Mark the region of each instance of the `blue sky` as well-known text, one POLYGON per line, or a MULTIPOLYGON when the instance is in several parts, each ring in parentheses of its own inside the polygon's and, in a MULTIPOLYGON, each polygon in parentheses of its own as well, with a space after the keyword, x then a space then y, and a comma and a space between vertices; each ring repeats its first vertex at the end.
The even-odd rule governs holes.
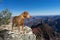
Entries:
POLYGON ((32 15, 34 16, 39 15, 37 16, 44 15, 60 15, 60 0, 0 0, 0 11, 5 10, 3 9, 8 8, 11 12, 13 16, 18 15, 20 15, 22 12, 27 11, 32 15))

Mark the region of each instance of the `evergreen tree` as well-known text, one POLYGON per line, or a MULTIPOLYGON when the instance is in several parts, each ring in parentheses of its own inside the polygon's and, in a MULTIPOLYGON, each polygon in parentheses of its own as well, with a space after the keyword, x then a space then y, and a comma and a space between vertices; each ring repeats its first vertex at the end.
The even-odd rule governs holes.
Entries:
POLYGON ((6 9, 1 12, 0 13, 0 25, 4 24, 5 25, 10 23, 10 21, 9 21, 11 18, 11 12, 7 9, 6 9))

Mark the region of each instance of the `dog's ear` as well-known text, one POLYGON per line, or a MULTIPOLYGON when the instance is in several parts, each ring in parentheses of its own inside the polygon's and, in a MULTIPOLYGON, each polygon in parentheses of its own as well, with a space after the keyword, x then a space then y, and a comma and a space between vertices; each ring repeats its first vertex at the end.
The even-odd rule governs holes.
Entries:
POLYGON ((26 11, 22 13, 25 15, 27 15, 29 13, 26 11))

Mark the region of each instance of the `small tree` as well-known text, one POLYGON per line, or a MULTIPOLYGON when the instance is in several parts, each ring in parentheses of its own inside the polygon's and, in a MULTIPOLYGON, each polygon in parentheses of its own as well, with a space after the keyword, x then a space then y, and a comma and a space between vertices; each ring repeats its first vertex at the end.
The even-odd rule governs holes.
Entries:
POLYGON ((4 24, 5 25, 10 23, 10 21, 9 21, 11 18, 11 12, 7 9, 6 9, 1 12, 0 13, 0 25, 4 24))

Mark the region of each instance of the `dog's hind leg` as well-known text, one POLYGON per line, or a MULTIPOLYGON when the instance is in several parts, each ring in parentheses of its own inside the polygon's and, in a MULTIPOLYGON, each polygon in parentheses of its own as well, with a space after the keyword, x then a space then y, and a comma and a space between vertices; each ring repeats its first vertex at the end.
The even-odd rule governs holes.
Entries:
POLYGON ((12 33, 14 30, 13 28, 14 24, 15 23, 12 23, 12 33))

